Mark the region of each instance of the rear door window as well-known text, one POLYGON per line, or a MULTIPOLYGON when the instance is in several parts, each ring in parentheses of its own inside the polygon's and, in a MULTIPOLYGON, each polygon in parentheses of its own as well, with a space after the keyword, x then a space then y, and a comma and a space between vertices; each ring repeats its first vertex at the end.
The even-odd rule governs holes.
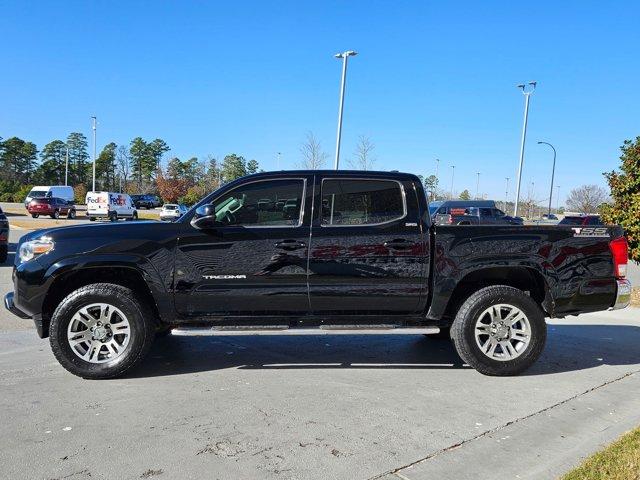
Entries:
POLYGON ((322 189, 321 226, 352 226, 375 225, 402 219, 406 216, 406 203, 403 188, 399 182, 387 180, 348 179, 324 179, 322 183, 322 189))

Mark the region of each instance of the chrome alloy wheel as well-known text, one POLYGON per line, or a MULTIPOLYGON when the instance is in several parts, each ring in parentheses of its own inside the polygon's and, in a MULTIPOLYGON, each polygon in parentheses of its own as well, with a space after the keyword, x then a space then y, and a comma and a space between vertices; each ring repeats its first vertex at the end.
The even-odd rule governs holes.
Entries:
POLYGON ((91 363, 103 363, 116 359, 125 351, 130 339, 131 330, 129 322, 123 312, 112 305, 104 303, 95 303, 83 307, 76 312, 69 323, 67 331, 67 337, 69 345, 75 354, 82 359, 91 363))
POLYGON ((518 308, 509 304, 496 304, 483 311, 479 316, 475 325, 475 336, 476 344, 485 355, 493 360, 504 361, 510 361, 520 356, 527 348, 531 340, 531 325, 526 315, 518 308))

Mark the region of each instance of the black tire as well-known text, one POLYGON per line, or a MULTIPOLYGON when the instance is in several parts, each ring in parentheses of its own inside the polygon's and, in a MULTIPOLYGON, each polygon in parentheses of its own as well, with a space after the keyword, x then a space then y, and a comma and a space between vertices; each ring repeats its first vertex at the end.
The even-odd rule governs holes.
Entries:
POLYGON ((64 368, 73 374, 88 379, 105 379, 120 376, 140 362, 148 352, 155 337, 155 321, 149 307, 136 299, 137 295, 130 289, 119 285, 104 283, 96 283, 79 288, 66 297, 55 310, 50 323, 50 344, 55 357, 64 368), (102 363, 91 363, 81 358, 74 353, 67 339, 67 331, 69 323, 74 315, 79 309, 93 303, 106 303, 120 309, 126 316, 130 325, 131 336, 125 350, 113 360, 102 363))
POLYGON ((35 213, 30 215, 33 217, 31 218, 35 218, 34 219, 39 217, 39 214, 35 213))
POLYGON ((67 215, 67 218, 72 220, 75 219, 76 215, 76 213, 75 209, 70 209, 67 215))
POLYGON ((109 219, 111 222, 115 222, 119 219, 118 218, 117 212, 110 212, 109 215, 109 219))
POLYGON ((546 340, 546 325, 543 312, 537 303, 521 290, 509 286, 498 285, 483 288, 470 295, 458 311, 451 328, 451 335, 457 352, 464 361, 482 374, 496 376, 504 376, 517 375, 531 366, 540 356, 544 348, 546 340), (484 354, 476 342, 475 332, 476 322, 484 310, 496 304, 507 304, 515 306, 525 315, 529 322, 531 331, 529 343, 523 351, 518 356, 511 360, 496 360, 484 354))
POLYGON ((55 213, 51 214, 51 218, 54 219, 59 219, 60 214, 59 210, 54 210, 54 212, 55 213))
POLYGON ((130 221, 136 221, 138 218, 137 212, 135 211, 134 211, 131 217, 130 217, 125 220, 130 221))
POLYGON ((425 337, 436 340, 451 340, 451 327, 441 327, 439 332, 435 333, 425 334, 425 337))
POLYGON ((5 244, 5 246, 0 247, 0 263, 5 263, 8 257, 8 248, 5 244))

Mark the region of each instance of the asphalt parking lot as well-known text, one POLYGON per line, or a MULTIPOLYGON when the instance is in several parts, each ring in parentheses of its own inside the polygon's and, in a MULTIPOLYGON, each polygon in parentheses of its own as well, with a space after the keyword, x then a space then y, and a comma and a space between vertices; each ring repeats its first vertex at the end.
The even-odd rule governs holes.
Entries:
MULTIPOLYGON (((464 366, 449 343, 412 335, 361 335, 170 337, 157 341, 147 360, 127 377, 108 381, 84 381, 69 374, 54 360, 47 341, 38 339, 30 323, 0 311, 0 479, 95 479, 174 478, 251 479, 382 478, 386 480, 440 478, 554 478, 624 431, 640 424, 640 309, 629 309, 551 321, 547 346, 541 360, 523 376, 511 378, 487 378, 464 366)), ((1 295, 11 289, 10 263, 0 266, 1 295)), ((11 230, 12 244, 27 230, 11 230)))

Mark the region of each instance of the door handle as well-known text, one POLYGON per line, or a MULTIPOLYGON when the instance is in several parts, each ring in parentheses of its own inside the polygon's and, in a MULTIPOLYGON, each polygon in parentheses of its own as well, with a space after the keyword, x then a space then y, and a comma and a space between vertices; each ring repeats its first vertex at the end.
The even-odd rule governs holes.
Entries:
POLYGON ((289 240, 284 240, 276 243, 275 246, 277 248, 290 251, 306 248, 306 243, 296 240, 291 239, 289 240))
POLYGON ((387 248, 400 250, 403 249, 408 249, 416 245, 415 244, 415 243, 407 240, 401 239, 396 239, 394 240, 388 241, 383 243, 383 246, 387 248))

